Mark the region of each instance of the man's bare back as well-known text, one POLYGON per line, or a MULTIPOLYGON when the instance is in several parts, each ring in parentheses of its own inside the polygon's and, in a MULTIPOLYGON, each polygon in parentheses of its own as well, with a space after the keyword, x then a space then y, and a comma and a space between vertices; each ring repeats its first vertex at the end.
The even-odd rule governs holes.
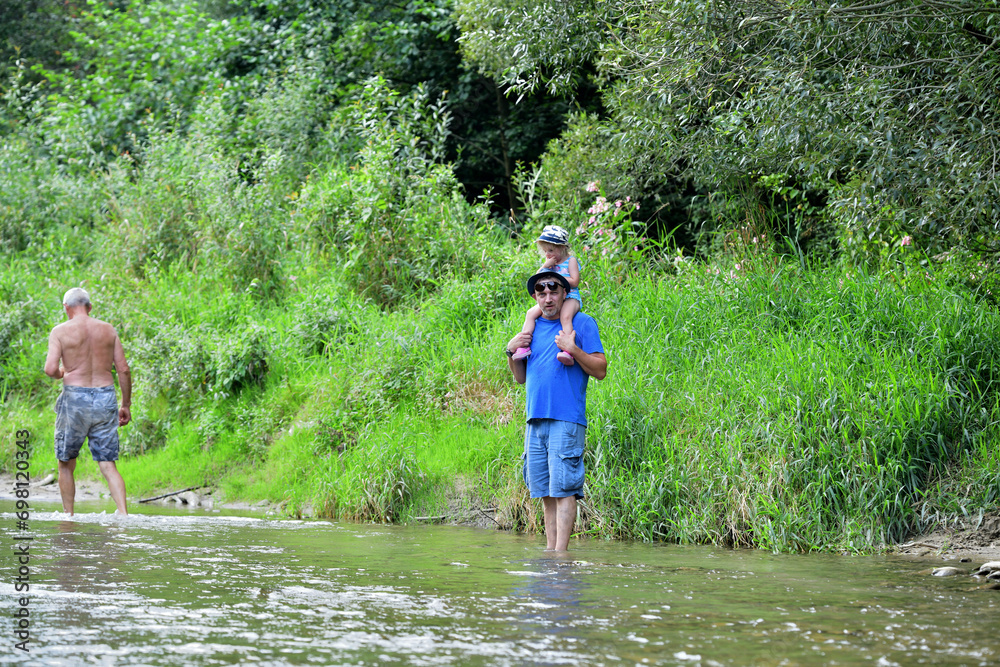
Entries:
POLYGON ((45 372, 53 378, 61 377, 65 385, 88 387, 101 387, 113 385, 112 368, 127 372, 128 368, 121 342, 115 329, 109 324, 91 317, 85 313, 80 313, 69 320, 54 327, 50 335, 45 372), (61 376, 59 372, 60 358, 62 362, 61 376))

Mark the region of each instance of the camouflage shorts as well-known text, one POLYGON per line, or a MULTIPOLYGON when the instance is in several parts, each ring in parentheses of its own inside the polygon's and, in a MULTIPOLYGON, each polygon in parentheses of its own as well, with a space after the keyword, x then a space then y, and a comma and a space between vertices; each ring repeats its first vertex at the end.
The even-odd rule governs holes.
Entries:
POLYGON ((97 388, 66 385, 56 403, 55 447, 57 459, 61 461, 76 459, 86 438, 94 461, 116 461, 119 455, 118 420, 118 408, 115 387, 111 386, 97 388))

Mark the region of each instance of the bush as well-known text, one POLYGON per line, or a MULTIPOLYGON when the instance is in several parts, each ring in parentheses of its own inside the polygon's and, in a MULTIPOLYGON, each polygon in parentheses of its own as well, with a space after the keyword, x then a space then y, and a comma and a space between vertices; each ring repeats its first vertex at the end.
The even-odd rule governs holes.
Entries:
POLYGON ((355 105, 354 124, 366 141, 356 164, 348 170, 334 164, 304 188, 299 213, 321 248, 333 250, 343 263, 344 277, 357 293, 387 308, 398 304, 405 296, 431 292, 444 276, 467 274, 472 261, 466 244, 476 228, 486 222, 486 210, 466 203, 450 166, 438 162, 443 156, 448 121, 443 102, 432 104, 421 87, 404 99, 389 89, 383 80, 371 80, 367 84, 355 105))
POLYGON ((212 353, 211 364, 208 370, 208 381, 217 399, 238 393, 248 387, 262 385, 268 373, 269 339, 270 333, 265 327, 251 323, 219 340, 212 353))
POLYGON ((92 231, 100 218, 99 213, 102 202, 98 187, 86 177, 67 175, 56 160, 47 157, 42 148, 24 137, 15 134, 0 138, 0 256, 8 256, 30 249, 41 255, 47 237, 61 233, 65 228, 80 227, 92 231))
POLYGON ((180 135, 163 133, 153 129, 147 142, 138 146, 135 155, 127 153, 110 166, 107 180, 110 193, 111 221, 107 256, 122 264, 138 278, 144 277, 148 269, 165 270, 175 261, 190 267, 196 262, 199 246, 199 223, 205 211, 198 184, 196 165, 200 157, 180 135))

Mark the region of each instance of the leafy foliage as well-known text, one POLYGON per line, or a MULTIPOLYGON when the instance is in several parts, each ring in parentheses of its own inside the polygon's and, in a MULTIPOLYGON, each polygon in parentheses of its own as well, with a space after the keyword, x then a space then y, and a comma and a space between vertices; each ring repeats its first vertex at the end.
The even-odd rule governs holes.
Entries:
POLYGON ((333 249, 343 260, 344 277, 360 293, 384 305, 397 305, 406 295, 431 291, 442 275, 467 272, 468 260, 464 239, 484 222, 481 212, 469 205, 461 195, 450 165, 442 163, 448 131, 448 112, 443 100, 431 103, 422 87, 405 97, 393 92, 381 78, 369 81, 353 107, 353 123, 366 142, 358 155, 359 163, 347 171, 335 164, 303 192, 300 210, 318 242, 333 249))
MULTIPOLYGON (((1000 52, 996 48, 1000 7, 994 2, 896 0, 870 5, 800 2, 783 4, 693 0, 665 4, 631 0, 603 3, 597 11, 585 0, 562 4, 557 11, 544 2, 500 3, 487 1, 458 2, 466 54, 487 71, 525 92, 542 85, 569 86, 586 59, 567 47, 568 35, 586 35, 599 49, 597 68, 603 78, 602 93, 625 151, 607 153, 625 172, 641 165, 627 155, 644 156, 648 168, 691 178, 704 189, 732 191, 776 174, 785 174, 788 186, 816 194, 809 201, 829 208, 849 253, 857 249, 856 239, 878 234, 913 235, 932 255, 957 245, 995 252, 1000 210, 995 170, 999 125, 995 83, 1000 73, 1000 52), (563 21, 552 21, 551 12, 560 11, 563 21), (497 54, 488 53, 487 44, 496 45, 497 54)), ((796 213, 788 219, 798 228, 818 223, 796 213)))
POLYGON ((92 228, 99 219, 99 205, 93 196, 91 184, 84 178, 64 172, 56 160, 36 153, 37 148, 29 138, 18 133, 0 138, 0 254, 8 255, 30 249, 40 253, 48 238, 57 231, 72 227, 92 228))
POLYGON ((36 122, 46 150, 62 161, 71 163, 86 159, 86 166, 96 166, 108 150, 113 154, 132 149, 135 136, 143 136, 143 119, 177 119, 183 122, 203 89, 222 83, 228 57, 241 43, 247 22, 210 19, 192 2, 166 3, 129 3, 125 9, 92 1, 80 18, 80 30, 74 33, 76 47, 63 55, 71 68, 50 69, 37 65, 36 70, 49 81, 47 100, 36 122))
POLYGON ((610 4, 587 0, 560 2, 525 0, 513 3, 488 0, 464 0, 456 3, 456 19, 462 32, 460 40, 466 57, 500 82, 515 87, 523 95, 544 85, 551 94, 571 92, 581 84, 584 67, 602 47, 606 36, 603 23, 607 20, 606 8, 610 4))
POLYGON ((51 67, 61 61, 60 52, 70 47, 73 42, 70 32, 85 2, 81 0, 0 0, 0 71, 18 61, 29 67, 38 63, 51 67))

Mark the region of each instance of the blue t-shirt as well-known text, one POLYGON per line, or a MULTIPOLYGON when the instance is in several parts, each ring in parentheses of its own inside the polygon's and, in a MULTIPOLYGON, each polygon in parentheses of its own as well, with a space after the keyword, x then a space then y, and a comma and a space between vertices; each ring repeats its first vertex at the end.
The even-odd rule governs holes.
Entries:
MULTIPOLYGON (((571 422, 586 426, 586 390, 589 377, 577 363, 567 367, 555 358, 559 350, 554 341, 556 335, 561 329, 560 321, 538 317, 531 343, 532 354, 526 359, 526 416, 528 420, 536 418, 554 419, 571 422)), ((575 315, 573 324, 576 335, 576 344, 586 353, 604 352, 595 319, 581 312, 575 315)))

